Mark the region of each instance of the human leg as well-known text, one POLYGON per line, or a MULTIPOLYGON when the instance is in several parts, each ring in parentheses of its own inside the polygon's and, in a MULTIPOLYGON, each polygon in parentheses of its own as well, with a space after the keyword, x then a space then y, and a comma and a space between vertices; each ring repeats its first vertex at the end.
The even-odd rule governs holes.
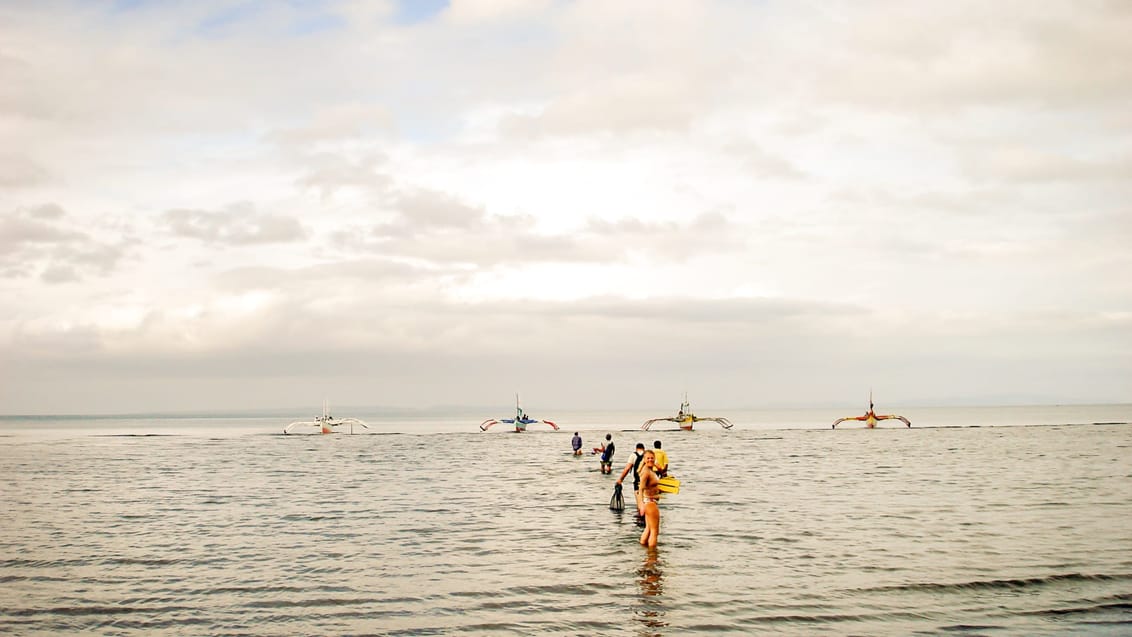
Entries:
POLYGON ((644 504, 645 528, 640 539, 640 544, 649 548, 655 548, 658 542, 660 519, 659 507, 655 502, 649 501, 644 504))

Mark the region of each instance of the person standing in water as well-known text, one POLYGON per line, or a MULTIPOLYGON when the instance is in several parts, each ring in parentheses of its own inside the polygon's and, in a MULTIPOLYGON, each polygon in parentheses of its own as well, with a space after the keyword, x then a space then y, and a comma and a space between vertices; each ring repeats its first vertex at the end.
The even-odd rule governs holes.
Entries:
POLYGON ((643 505, 642 511, 645 519, 645 529, 640 538, 640 544, 651 549, 657 548, 660 524, 659 499, 659 479, 654 471, 655 463, 655 453, 650 450, 644 452, 640 468, 640 483, 639 498, 643 505))
POLYGON ((643 456, 646 451, 643 443, 637 443, 636 445, 634 457, 628 462, 618 478, 617 484, 621 484, 628 473, 632 470, 634 483, 633 486, 637 507, 637 513, 638 517, 643 516, 643 503, 639 489, 640 485, 640 474, 639 469, 643 460, 643 456))
POLYGON ((572 443, 573 455, 577 456, 582 455, 582 451, 581 451, 583 443, 581 438, 578 432, 575 432, 572 439, 572 443))
POLYGON ((607 434, 605 438, 605 442, 600 448, 601 455, 600 462, 601 473, 606 474, 611 474, 612 470, 611 465, 615 450, 615 446, 612 440, 611 434, 607 434))
POLYGON ((660 440, 654 441, 655 471, 658 477, 666 477, 668 472, 668 466, 669 464, 667 452, 661 449, 662 445, 660 440))

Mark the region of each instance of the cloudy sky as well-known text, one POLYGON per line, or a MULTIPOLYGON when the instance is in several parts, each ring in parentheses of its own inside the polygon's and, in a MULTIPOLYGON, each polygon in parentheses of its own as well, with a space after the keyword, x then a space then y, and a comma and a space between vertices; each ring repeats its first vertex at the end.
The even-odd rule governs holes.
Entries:
POLYGON ((83 413, 346 405, 509 405, 519 391, 528 409, 674 407, 684 390, 702 408, 863 404, 871 387, 882 406, 1132 401, 1132 6, 1123 2, 813 2, 576 0, 72 2, 0 2, 0 413, 83 413))

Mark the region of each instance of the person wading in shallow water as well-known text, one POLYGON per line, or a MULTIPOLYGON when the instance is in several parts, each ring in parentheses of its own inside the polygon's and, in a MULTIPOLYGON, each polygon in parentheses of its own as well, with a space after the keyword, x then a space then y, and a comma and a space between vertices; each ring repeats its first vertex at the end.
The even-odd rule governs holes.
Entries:
POLYGON ((605 443, 594 451, 600 451, 600 465, 602 474, 611 474, 612 470, 611 465, 615 450, 615 446, 612 440, 611 434, 607 434, 605 438, 605 443))
POLYGON ((667 477, 668 469, 669 464, 667 452, 662 449, 662 444, 660 440, 656 440, 654 443, 654 447, 653 451, 655 458, 655 472, 658 477, 667 477))
POLYGON ((659 499, 659 479, 654 472, 655 456, 652 450, 645 452, 639 469, 640 475, 640 484, 639 497, 643 504, 643 513, 645 520, 645 529, 640 538, 640 544, 651 549, 656 548, 658 541, 660 524, 659 499))
POLYGON ((637 507, 636 508, 638 518, 643 516, 643 504, 639 490, 640 482, 640 476, 639 469, 641 465, 645 451, 645 447, 643 443, 637 443, 633 459, 628 462, 617 480, 617 484, 621 484, 629 472, 632 471, 634 483, 633 487, 637 507))
POLYGON ((577 456, 582 454, 582 449, 583 442, 578 432, 575 432, 572 439, 572 443, 573 455, 577 456))

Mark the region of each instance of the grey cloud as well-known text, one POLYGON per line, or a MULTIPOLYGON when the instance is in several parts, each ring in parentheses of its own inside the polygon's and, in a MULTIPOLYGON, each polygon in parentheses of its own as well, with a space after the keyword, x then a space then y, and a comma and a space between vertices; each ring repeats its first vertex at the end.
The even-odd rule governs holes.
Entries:
MULTIPOLYGON (((400 250, 412 244, 405 241, 416 239, 423 241, 446 241, 446 237, 464 236, 469 237, 486 231, 488 224, 484 209, 472 206, 447 193, 424 189, 410 189, 399 191, 391 189, 374 198, 380 209, 375 213, 390 217, 392 221, 368 226, 357 226, 336 232, 331 236, 334 244, 349 246, 362 250, 373 248, 400 250), (395 246, 386 246, 390 242, 396 242, 395 246)), ((530 219, 524 219, 523 223, 529 223, 530 219)))
POLYGON ((821 95, 827 99, 923 109, 953 109, 959 106, 1016 104, 1022 102, 1094 108, 1100 103, 1118 106, 1132 96, 1132 68, 1116 61, 1132 57, 1132 47, 1126 34, 1132 26, 1132 14, 1123 3, 1046 3, 1039 7, 1029 3, 1003 3, 975 8, 960 2, 937 6, 939 11, 926 12, 918 5, 897 2, 863 5, 847 23, 826 24, 827 49, 842 51, 845 55, 826 55, 837 64, 821 63, 821 95))
POLYGON ((324 290, 346 279, 371 285, 393 282, 402 283, 433 279, 438 274, 435 270, 415 267, 407 264, 384 259, 366 259, 350 260, 346 259, 332 263, 293 268, 269 267, 249 267, 226 270, 214 275, 213 280, 220 290, 242 291, 252 289, 276 289, 289 290, 300 296, 309 296, 317 298, 319 290, 324 290))
POLYGON ((346 141, 351 142, 377 137, 381 138, 389 135, 392 129, 392 116, 388 109, 380 105, 370 105, 351 102, 330 107, 314 113, 305 124, 275 131, 268 135, 268 140, 284 146, 291 146, 305 148, 328 142, 346 141))
POLYGON ((522 86, 525 94, 514 102, 525 103, 527 107, 499 120, 499 134, 505 139, 612 137, 646 139, 662 134, 687 134, 713 115, 718 107, 727 105, 734 94, 752 87, 766 87, 774 80, 764 71, 780 67, 778 60, 769 63, 760 54, 743 58, 743 50, 763 51, 762 10, 746 12, 728 3, 690 3, 667 7, 666 11, 638 13, 628 5, 572 3, 557 6, 541 19, 560 43, 548 51, 530 50, 525 57, 536 66, 535 73, 522 86), (632 23, 634 28, 626 30, 622 25, 632 23))
POLYGON ((0 151, 0 189, 6 189, 27 188, 47 183, 50 179, 48 171, 36 161, 24 155, 19 155, 8 152, 0 151))
POLYGON ((50 266, 44 269, 40 278, 47 283, 65 283, 78 281, 81 279, 74 268, 66 265, 50 266))
POLYGON ((306 232, 300 223, 292 217, 281 215, 257 212, 253 207, 245 205, 235 205, 219 211, 176 209, 166 211, 162 217, 170 232, 177 236, 200 240, 204 242, 229 245, 249 245, 292 242, 306 238, 306 232))
POLYGON ((723 214, 713 211, 697 215, 685 222, 646 222, 635 217, 611 222, 592 218, 576 237, 580 245, 592 247, 594 254, 616 254, 624 256, 629 253, 646 260, 681 261, 706 254, 720 254, 740 250, 746 243, 742 232, 723 214))
POLYGON ((65 255, 62 248, 56 249, 56 258, 60 260, 66 259, 77 266, 95 270, 103 274, 113 271, 124 256, 124 252, 122 246, 93 242, 87 242, 81 245, 75 246, 73 250, 67 250, 65 255))
POLYGON ((471 206, 448 194, 434 191, 418 190, 396 197, 393 202, 407 224, 425 231, 436 230, 474 230, 483 226, 485 213, 482 209, 471 206))
MULTIPOLYGON (((36 75, 36 67, 28 60, 11 50, 17 48, 9 43, 7 51, 0 50, 0 77, 5 78, 0 84, 0 113, 7 117, 18 118, 35 119, 42 116, 38 93, 35 89, 36 75)), ((0 166, 9 170, 10 166, 5 160, 6 156, 0 153, 0 166)), ((2 170, 0 174, 4 176, 7 170, 2 170)))
POLYGON ((839 207, 861 208, 902 213, 927 211, 965 216, 974 216, 1005 210, 1015 209, 1024 204, 1025 198, 1015 189, 992 187, 964 187, 952 191, 927 189, 908 193, 879 188, 861 188, 837 190, 829 194, 839 207))
MULTIPOLYGON (((247 318, 257 322, 257 329, 246 330, 244 339, 213 350, 220 358, 241 351, 264 348, 286 352, 303 352, 325 347, 331 355, 348 351, 410 354, 417 352, 443 357, 443 353, 457 351, 486 356, 521 357, 526 351, 552 357, 584 357, 600 355, 583 347, 588 343, 616 343, 636 349, 633 353, 649 360, 668 358, 674 349, 682 351, 705 346, 705 355, 718 355, 718 348, 740 347, 752 338, 761 342, 768 334, 756 330, 809 330, 804 326, 834 310, 844 312, 847 308, 813 303, 772 300, 723 300, 692 303, 677 298, 642 302, 619 299, 595 299, 572 302, 540 302, 463 304, 430 300, 408 303, 334 295, 332 314, 322 306, 330 297, 311 297, 305 292, 318 287, 337 272, 307 270, 287 272, 288 288, 264 316, 247 318), (704 344, 723 335, 698 329, 707 323, 726 333, 738 328, 747 331, 747 336, 711 345, 704 344), (650 354, 661 337, 671 346, 650 354)), ((65 333, 19 334, 20 347, 51 349, 52 339, 71 339, 82 333, 86 342, 104 345, 123 344, 178 320, 158 313, 129 331, 102 332, 92 327, 80 327, 65 333)), ((261 284, 279 271, 254 272, 246 270, 229 272, 220 278, 239 285, 261 284)), ((157 359, 177 352, 169 339, 150 339, 146 347, 157 359)))
POLYGON ((389 257, 422 259, 443 271, 462 264, 483 266, 520 261, 551 261, 566 255, 579 256, 574 250, 575 244, 571 239, 556 240, 531 234, 524 226, 529 222, 526 218, 515 219, 514 227, 509 227, 510 217, 483 223, 482 227, 472 230, 459 230, 443 225, 418 227, 403 219, 390 223, 359 227, 335 233, 331 238, 336 247, 345 247, 360 253, 374 253, 389 257))
POLYGON ((1000 181, 1039 184, 1047 183, 1112 181, 1126 183, 1132 178, 1132 157, 1125 156, 1106 159, 1081 159, 1064 152, 1055 152, 1038 148, 1016 146, 994 148, 968 152, 962 157, 964 171, 969 176, 982 181, 1000 181))
POLYGON ((629 218, 610 221, 591 218, 584 229, 584 233, 602 236, 612 236, 619 239, 630 237, 640 237, 650 235, 661 235, 670 232, 677 227, 675 223, 659 223, 645 222, 638 218, 629 218))
POLYGON ((690 391, 697 403, 804 404, 875 387, 904 401, 926 401, 960 394, 976 400, 1002 387, 991 379, 1009 376, 1026 378, 1023 399, 1039 401, 1075 375, 1087 373, 1093 384, 1070 396, 1076 400, 1109 400, 1125 397, 1132 347, 1128 339, 1132 316, 1104 318, 1088 312, 1026 313, 977 319, 951 318, 934 312, 886 322, 873 308, 750 299, 696 303, 683 299, 642 302, 608 299, 563 303, 454 304, 436 303, 380 306, 368 300, 327 313, 299 298, 272 308, 272 320, 247 333, 255 337, 204 352, 182 353, 168 349, 111 347, 123 336, 78 330, 71 334, 25 335, 2 354, 28 371, 15 381, 26 384, 48 376, 61 392, 95 374, 113 384, 120 409, 135 409, 133 383, 144 379, 164 399, 163 408, 179 405, 173 394, 188 383, 209 385, 215 402, 240 401, 249 385, 229 382, 235 378, 272 387, 253 407, 277 407, 310 390, 314 378, 333 381, 344 402, 387 405, 480 404, 486 394, 522 389, 560 401, 572 396, 597 409, 666 402, 666 392, 690 391), (31 350, 63 352, 61 338, 71 339, 81 333, 90 346, 69 352, 67 357, 31 356, 31 350), (868 330, 853 329, 858 323, 870 323, 868 330))
POLYGON ((704 252, 719 253, 740 250, 746 241, 724 215, 714 211, 698 215, 685 222, 648 222, 633 217, 614 221, 591 218, 578 230, 565 234, 546 234, 538 231, 531 216, 490 216, 444 195, 431 194, 414 200, 411 208, 405 208, 395 222, 341 231, 333 236, 334 244, 365 252, 379 252, 384 255, 417 258, 437 264, 470 264, 486 267, 508 264, 568 262, 613 263, 632 257, 649 260, 682 261, 704 252), (696 250, 688 250, 689 240, 696 243, 696 250))
POLYGON ((73 227, 64 210, 56 204, 43 205, 0 215, 0 276, 11 278, 26 278, 39 271, 41 280, 48 283, 61 283, 75 281, 94 275, 106 275, 114 271, 125 256, 129 239, 119 238, 116 243, 106 242, 73 227))
POLYGON ((153 130, 239 130, 265 113, 303 123, 277 132, 281 141, 336 140, 353 135, 370 138, 387 117, 435 131, 450 125, 454 105, 529 105, 500 124, 507 137, 687 130, 719 105, 735 105, 741 96, 757 96, 766 104, 846 101, 889 109, 946 107, 1015 94, 1041 103, 1078 102, 1102 94, 1119 106, 1127 100, 1129 80, 1128 10, 1119 3, 1047 3, 1039 10, 1028 4, 951 3, 926 10, 922 4, 876 3, 844 9, 795 5, 774 6, 703 3, 632 16, 632 34, 618 27, 626 9, 567 3, 530 16, 510 37, 481 37, 467 24, 439 21, 406 37, 383 19, 289 42, 287 47, 267 49, 264 27, 291 13, 288 7, 257 11, 240 38, 192 39, 181 26, 201 19, 202 11, 188 6, 117 14, 111 38, 74 24, 55 25, 36 9, 13 11, 13 23, 30 33, 27 40, 68 41, 22 62, 39 84, 12 89, 14 95, 43 95, 33 110, 47 110, 56 96, 83 91, 69 102, 85 105, 87 125, 143 126, 153 130), (104 82, 82 82, 95 58, 104 82), (451 43, 474 37, 479 45, 452 54, 451 43), (319 107, 317 99, 339 100, 340 106, 319 107), (308 78, 302 90, 295 90, 294 77, 308 78), (116 92, 96 91, 103 85, 115 85, 116 92), (130 55, 141 48, 153 56, 130 55), (413 58, 414 65, 390 63, 413 58), (532 29, 548 38, 528 37, 532 29), (167 73, 170 64, 185 72, 167 73))
POLYGON ((66 215, 65 210, 57 204, 53 203, 49 203, 30 208, 28 211, 29 216, 41 219, 48 219, 55 220, 60 219, 66 215))
POLYGON ((757 176, 770 178, 789 179, 800 179, 806 177, 806 173, 793 163, 781 156, 768 151, 758 144, 751 142, 733 142, 725 145, 724 150, 738 159, 757 176))
POLYGON ((810 321, 823 320, 833 315, 842 316, 861 316, 868 308, 839 303, 772 298, 704 299, 692 301, 674 297, 634 301, 625 299, 595 298, 581 304, 570 304, 574 307, 560 307, 550 304, 545 306, 551 313, 568 315, 574 313, 598 316, 611 316, 642 319, 654 319, 675 320, 691 323, 702 323, 707 322, 728 323, 741 322, 751 324, 785 321, 810 321))
POLYGON ((622 77, 610 79, 608 85, 579 87, 572 93, 558 96, 538 113, 531 115, 510 115, 500 122, 500 133, 504 138, 528 140, 532 138, 555 136, 573 137, 591 135, 650 133, 655 131, 676 132, 688 130, 699 113, 688 96, 688 89, 675 77, 658 75, 654 77, 626 79, 622 77))
POLYGON ((29 244, 51 244, 75 242, 86 238, 82 233, 24 214, 11 214, 0 217, 0 254, 10 254, 29 244))
POLYGON ((297 159, 304 174, 297 182, 301 188, 316 190, 324 200, 345 189, 358 189, 369 194, 380 201, 385 193, 389 192, 394 183, 393 178, 386 172, 388 159, 381 154, 374 154, 359 158, 349 158, 333 153, 318 153, 297 159))
MULTIPOLYGON (((33 5, 5 4, 4 9, 6 58, 0 60, 0 111, 50 125, 48 140, 61 143, 75 137, 116 150, 127 140, 135 150, 189 136, 198 140, 213 134, 244 134, 272 121, 302 121, 325 99, 378 93, 381 51, 368 30, 360 34, 323 33, 297 37, 269 26, 297 19, 289 5, 266 6, 250 15, 239 38, 193 29, 188 25, 207 23, 216 7, 203 9, 195 5, 134 7, 124 11, 113 7, 53 2, 33 5), (296 89, 293 78, 305 78, 306 89, 296 89), (272 47, 285 37, 287 46, 272 47)), ((336 115, 333 108, 327 117, 310 123, 310 135, 344 135, 356 114, 336 115)), ((355 101, 370 103, 364 96, 355 101)))

